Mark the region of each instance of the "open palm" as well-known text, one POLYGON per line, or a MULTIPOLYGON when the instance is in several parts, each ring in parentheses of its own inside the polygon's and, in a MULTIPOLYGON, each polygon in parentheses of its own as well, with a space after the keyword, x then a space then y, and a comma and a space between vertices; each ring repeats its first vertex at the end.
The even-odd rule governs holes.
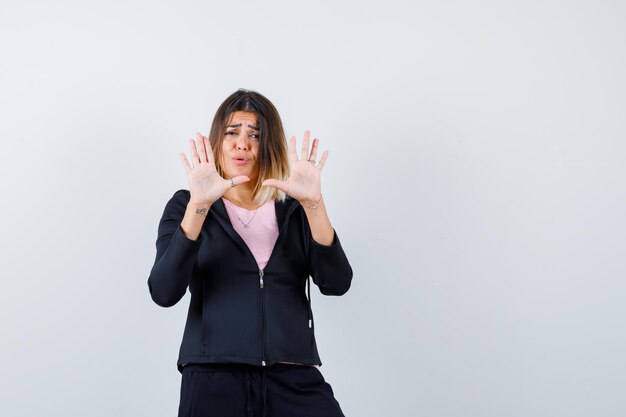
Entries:
POLYGON ((301 203, 314 203, 319 201, 321 197, 321 172, 328 157, 329 151, 324 151, 319 162, 316 163, 317 152, 319 144, 319 140, 315 138, 312 145, 310 153, 309 152, 310 130, 305 131, 301 151, 301 155, 299 160, 296 151, 296 137, 292 136, 289 143, 289 151, 290 173, 289 178, 285 181, 270 179, 263 181, 262 185, 275 187, 283 191, 297 200, 301 203))
POLYGON ((190 190, 190 202, 196 204, 211 204, 218 199, 231 187, 250 180, 248 176, 239 176, 235 177, 231 180, 227 180, 220 176, 216 169, 213 153, 208 138, 196 132, 197 143, 193 139, 189 139, 189 143, 191 154, 191 165, 183 152, 180 154, 180 158, 187 173, 190 190))

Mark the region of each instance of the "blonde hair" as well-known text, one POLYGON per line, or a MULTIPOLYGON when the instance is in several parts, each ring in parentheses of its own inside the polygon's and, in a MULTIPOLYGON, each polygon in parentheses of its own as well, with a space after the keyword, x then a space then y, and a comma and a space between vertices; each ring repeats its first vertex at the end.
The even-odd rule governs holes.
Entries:
POLYGON ((257 117, 259 132, 259 174, 253 192, 253 199, 259 204, 263 204, 271 200, 285 201, 286 193, 274 187, 262 187, 262 182, 267 179, 287 180, 289 173, 289 164, 287 144, 280 115, 273 104, 265 97, 257 92, 244 89, 238 89, 221 104, 214 117, 209 135, 209 140, 213 151, 217 172, 224 178, 225 173, 221 163, 222 143, 227 124, 233 113, 237 111, 253 112, 257 117))

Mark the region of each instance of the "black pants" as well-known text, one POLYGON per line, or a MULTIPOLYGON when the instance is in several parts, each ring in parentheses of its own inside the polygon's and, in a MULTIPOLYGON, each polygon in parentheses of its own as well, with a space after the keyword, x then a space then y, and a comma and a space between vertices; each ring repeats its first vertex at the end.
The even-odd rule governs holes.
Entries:
POLYGON ((189 364, 183 367, 178 417, 345 417, 330 385, 326 382, 319 370, 313 366, 285 364, 280 363, 270 366, 260 366, 241 364, 189 364))

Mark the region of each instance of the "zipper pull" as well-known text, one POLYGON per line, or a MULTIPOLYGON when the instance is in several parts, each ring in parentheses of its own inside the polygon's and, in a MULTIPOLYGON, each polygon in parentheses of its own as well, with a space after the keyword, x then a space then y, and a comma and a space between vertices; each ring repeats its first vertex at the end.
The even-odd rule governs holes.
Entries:
POLYGON ((260 288, 263 288, 264 284, 263 277, 263 270, 259 270, 260 282, 260 288))
POLYGON ((308 324, 309 324, 309 328, 311 328, 312 321, 313 320, 309 319, 308 324))

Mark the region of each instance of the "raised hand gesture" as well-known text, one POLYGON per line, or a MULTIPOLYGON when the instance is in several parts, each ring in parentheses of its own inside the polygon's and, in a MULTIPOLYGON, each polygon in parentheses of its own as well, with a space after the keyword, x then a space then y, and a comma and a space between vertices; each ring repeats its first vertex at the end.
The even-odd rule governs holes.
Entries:
POLYGON ((328 149, 324 151, 319 162, 316 162, 319 140, 315 137, 309 154, 309 150, 310 130, 305 131, 301 151, 301 155, 299 160, 296 151, 296 137, 292 136, 289 143, 289 150, 290 172, 289 178, 285 181, 273 179, 264 180, 262 186, 271 186, 280 189, 297 200, 306 207, 314 208, 321 199, 321 185, 320 176, 329 153, 328 149))
POLYGON ((190 203, 195 204, 204 204, 211 205, 216 201, 231 187, 251 180, 248 176, 238 176, 231 179, 233 180, 227 180, 220 176, 216 169, 213 153, 208 138, 196 132, 197 143, 193 139, 189 139, 189 143, 191 155, 191 166, 184 153, 180 153, 180 158, 187 173, 190 191, 190 203))

